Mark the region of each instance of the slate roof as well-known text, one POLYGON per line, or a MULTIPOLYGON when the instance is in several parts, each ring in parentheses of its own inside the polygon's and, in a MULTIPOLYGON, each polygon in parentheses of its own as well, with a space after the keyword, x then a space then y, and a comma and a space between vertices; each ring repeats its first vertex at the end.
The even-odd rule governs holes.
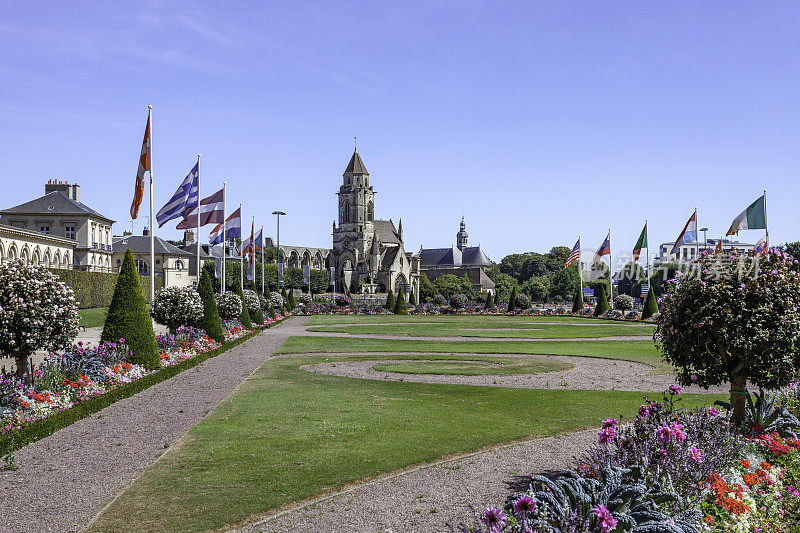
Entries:
POLYGON ((369 174, 360 156, 357 151, 354 151, 353 155, 344 173, 361 174, 369 174))
POLYGON ((488 276, 482 268, 476 266, 474 267, 469 267, 446 269, 442 269, 425 271, 424 273, 431 282, 443 275, 452 274, 462 278, 465 274, 473 286, 479 287, 484 290, 495 289, 495 284, 488 276))
MULTIPOLYGON (((113 237, 112 252, 125 252, 128 248, 134 253, 150 253, 150 240, 149 236, 135 235, 119 237, 119 236, 113 237)), ((177 247, 158 237, 154 238, 154 253, 179 256, 191 256, 194 255, 177 247)))
POLYGON ((397 246, 398 247, 390 247, 386 248, 381 259, 382 270, 388 270, 394 262, 401 247, 397 246))
POLYGON ((473 266, 488 266, 492 264, 490 260, 480 247, 465 247, 462 251, 454 246, 449 248, 421 249, 419 253, 422 268, 473 266))
MULTIPOLYGON (((177 246, 182 250, 191 254, 191 255, 196 257, 197 251, 197 243, 191 243, 193 244, 177 246)), ((209 251, 209 244, 201 244, 200 247, 200 255, 201 259, 211 259, 212 257, 209 251)))
POLYGON ((489 258, 478 245, 475 247, 465 247, 462 251, 462 264, 465 265, 488 266, 492 264, 491 260, 489 258))
POLYGON ((399 235, 392 221, 390 220, 374 220, 374 226, 375 232, 381 244, 400 244, 400 240, 399 235))
POLYGON ((48 214, 67 215, 72 214, 93 216, 104 220, 113 223, 113 220, 99 213, 80 202, 72 199, 60 191, 54 191, 38 198, 11 208, 0 211, 0 215, 23 214, 27 215, 38 214, 48 214))

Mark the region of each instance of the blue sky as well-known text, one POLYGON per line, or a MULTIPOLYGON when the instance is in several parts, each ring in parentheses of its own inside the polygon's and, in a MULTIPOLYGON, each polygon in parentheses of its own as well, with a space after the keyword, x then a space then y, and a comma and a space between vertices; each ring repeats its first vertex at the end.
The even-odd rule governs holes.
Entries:
MULTIPOLYGON (((153 105, 156 210, 169 198, 201 152, 203 193, 212 193, 227 179, 230 205, 245 202, 244 213, 274 233, 273 209, 283 209, 281 242, 328 248, 342 173, 352 152, 354 135, 376 191, 376 217, 402 219, 407 250, 453 245, 461 216, 465 214, 471 243, 480 243, 495 261, 507 254, 573 244, 580 233, 586 249, 598 247, 610 226, 614 253, 631 249, 647 217, 651 244, 674 239, 696 205, 700 225, 721 236, 735 216, 767 189, 772 243, 798 239, 800 35, 798 2, 510 2, 448 1, 362 2, 2 2, 0 76, 2 208, 40 196, 47 178, 79 182, 84 202, 116 221, 115 234, 131 227, 128 212, 148 103, 153 105)), ((174 239, 181 233, 166 226, 156 234, 174 239)), ((743 232, 742 240, 757 242, 761 232, 743 232)))

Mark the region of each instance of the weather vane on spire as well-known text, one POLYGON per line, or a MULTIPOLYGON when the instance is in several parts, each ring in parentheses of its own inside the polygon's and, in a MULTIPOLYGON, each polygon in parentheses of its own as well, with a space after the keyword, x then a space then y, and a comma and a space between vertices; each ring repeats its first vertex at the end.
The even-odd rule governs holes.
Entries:
POLYGON ((358 137, 354 136, 354 151, 357 151, 357 138, 358 137))

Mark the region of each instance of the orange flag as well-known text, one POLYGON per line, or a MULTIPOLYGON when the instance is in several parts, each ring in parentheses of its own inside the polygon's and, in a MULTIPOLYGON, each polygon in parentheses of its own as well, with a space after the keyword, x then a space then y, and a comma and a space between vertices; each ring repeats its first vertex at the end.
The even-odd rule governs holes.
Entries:
POLYGON ((132 220, 137 218, 140 206, 143 198, 145 183, 145 172, 151 171, 151 142, 150 119, 150 115, 148 112, 148 117, 141 152, 136 179, 134 196, 130 211, 132 220))

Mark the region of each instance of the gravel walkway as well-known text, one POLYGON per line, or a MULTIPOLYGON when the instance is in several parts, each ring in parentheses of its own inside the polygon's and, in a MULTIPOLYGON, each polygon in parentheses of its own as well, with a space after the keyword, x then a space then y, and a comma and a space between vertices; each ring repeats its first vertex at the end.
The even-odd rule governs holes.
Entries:
MULTIPOLYGON (((461 375, 413 374, 379 371, 371 368, 378 363, 407 363, 407 360, 381 360, 351 362, 343 361, 301 366, 303 370, 344 377, 377 380, 504 387, 540 389, 592 390, 647 391, 663 391, 676 382, 673 375, 651 375, 652 367, 639 363, 621 360, 586 357, 535 355, 494 355, 490 357, 507 357, 557 360, 573 365, 573 369, 535 374, 486 375, 471 376, 461 375)), ((726 386, 713 387, 707 390, 697 386, 683 387, 686 393, 726 393, 726 386)), ((389 358, 392 354, 381 354, 389 358)))
POLYGON ((399 533, 466 531, 466 527, 475 526, 474 514, 490 505, 502 506, 508 494, 527 485, 529 474, 573 466, 573 457, 578 456, 596 440, 597 429, 592 429, 567 435, 535 439, 491 449, 428 465, 406 472, 378 479, 326 497, 317 499, 273 517, 267 518, 242 530, 248 532, 336 532, 383 533, 389 530, 399 533))
POLYGON ((267 330, 248 341, 187 371, 106 408, 16 452, 19 471, 0 471, 0 507, 2 511, 0 531, 17 532, 57 531, 61 532, 79 530, 86 526, 110 499, 127 486, 187 431, 228 395, 248 376, 264 362, 288 336, 302 334, 305 317, 296 317, 267 330))

